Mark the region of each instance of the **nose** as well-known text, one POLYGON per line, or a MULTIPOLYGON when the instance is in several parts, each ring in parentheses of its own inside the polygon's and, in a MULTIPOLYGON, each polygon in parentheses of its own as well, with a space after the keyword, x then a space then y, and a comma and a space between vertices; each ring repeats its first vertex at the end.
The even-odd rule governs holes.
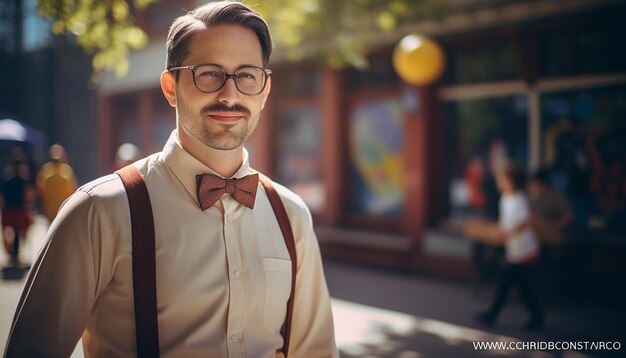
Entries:
POLYGON ((239 102, 239 92, 236 87, 234 77, 227 77, 223 87, 218 91, 218 101, 230 107, 231 106, 239 102))

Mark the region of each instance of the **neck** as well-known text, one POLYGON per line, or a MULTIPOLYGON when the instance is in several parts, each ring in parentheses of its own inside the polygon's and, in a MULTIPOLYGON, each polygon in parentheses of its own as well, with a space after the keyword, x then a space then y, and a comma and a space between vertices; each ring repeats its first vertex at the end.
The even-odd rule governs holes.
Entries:
POLYGON ((181 145, 185 150, 202 163, 223 177, 228 178, 234 175, 241 166, 243 162, 243 146, 230 150, 217 150, 206 145, 189 133, 183 128, 177 126, 178 137, 181 145))

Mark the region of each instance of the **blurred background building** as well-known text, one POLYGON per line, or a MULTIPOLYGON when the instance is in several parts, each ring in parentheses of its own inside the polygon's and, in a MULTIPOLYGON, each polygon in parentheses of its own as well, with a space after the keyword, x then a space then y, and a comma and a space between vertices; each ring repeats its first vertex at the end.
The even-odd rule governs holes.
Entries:
MULTIPOLYGON (((61 143, 68 149, 71 162, 76 169, 79 181, 84 182, 94 177, 97 171, 97 155, 96 148, 90 149, 96 137, 96 92, 94 88, 89 88, 87 80, 91 72, 91 61, 75 43, 66 37, 54 37, 50 31, 51 21, 40 16, 37 10, 36 0, 1 0, 0 8, 0 118, 11 118, 26 124, 43 133, 47 136, 46 140, 26 143, 0 143, 0 148, 4 148, 17 144, 22 145, 38 167, 46 161, 47 146, 54 143, 61 143)), ((0 163, 6 163, 6 151, 3 151, 0 163)))
MULTIPOLYGON (((495 218, 498 203, 491 172, 507 157, 531 169, 548 168, 552 186, 568 200, 576 217, 558 245, 564 280, 573 277, 595 288, 612 289, 626 277, 626 177, 626 70, 625 1, 605 0, 451 0, 442 19, 415 22, 381 36, 367 58, 367 69, 337 68, 306 57, 294 63, 278 52, 271 65, 274 86, 260 126, 249 145, 252 165, 299 193, 312 209, 324 255, 343 260, 462 277, 474 277, 472 244, 463 237, 464 222, 475 217, 495 218), (447 64, 442 79, 430 87, 413 87, 401 81, 391 65, 392 47, 410 31, 434 38, 446 52, 447 64)), ((112 170, 118 145, 135 142, 144 154, 159 151, 175 125, 175 113, 162 96, 158 79, 165 66, 165 37, 172 19, 199 4, 196 0, 158 1, 136 16, 137 22, 149 34, 150 42, 145 48, 131 53, 129 72, 123 79, 107 74, 95 89, 86 89, 91 65, 73 42, 48 35, 50 23, 35 15, 34 0, 4 0, 0 6, 0 72, 0 116, 18 119, 47 134, 50 142, 62 143, 81 183, 112 170)))

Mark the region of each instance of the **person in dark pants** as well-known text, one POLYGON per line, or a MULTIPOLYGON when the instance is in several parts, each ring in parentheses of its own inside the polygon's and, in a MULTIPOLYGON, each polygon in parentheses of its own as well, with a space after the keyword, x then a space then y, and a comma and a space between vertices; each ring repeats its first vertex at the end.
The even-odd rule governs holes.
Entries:
POLYGON ((516 287, 531 317, 524 327, 528 329, 538 329, 544 324, 544 314, 536 294, 533 288, 533 281, 531 277, 531 271, 539 256, 540 248, 538 241, 531 228, 530 221, 530 213, 528 201, 523 191, 525 180, 525 173, 521 168, 511 163, 497 176, 497 184, 501 194, 499 210, 499 219, 500 237, 504 242, 507 265, 502 277, 494 300, 489 310, 479 315, 478 319, 483 323, 489 325, 493 324, 507 300, 508 292, 511 286, 516 287))
POLYGON ((23 157, 23 154, 20 148, 13 148, 11 162, 5 170, 5 177, 2 186, 2 225, 5 249, 10 256, 10 261, 9 266, 16 267, 20 265, 19 260, 19 247, 20 241, 25 235, 27 230, 31 223, 31 219, 29 213, 27 195, 29 189, 28 176, 28 167, 23 157))

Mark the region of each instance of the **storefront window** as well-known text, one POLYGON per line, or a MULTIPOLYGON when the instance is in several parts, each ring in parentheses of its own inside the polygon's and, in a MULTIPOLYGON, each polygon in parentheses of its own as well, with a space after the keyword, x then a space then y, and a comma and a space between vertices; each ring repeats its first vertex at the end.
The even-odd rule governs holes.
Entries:
POLYGON ((392 65, 392 63, 387 56, 376 56, 369 59, 367 70, 361 70, 353 69, 349 70, 347 75, 349 88, 355 92, 359 92, 376 91, 382 88, 393 88, 401 83, 397 74, 392 65))
POLYGON ((613 23, 609 27, 604 28, 586 29, 584 31, 552 32, 546 34, 540 38, 543 61, 541 61, 541 74, 546 77, 582 74, 603 73, 626 70, 626 37, 622 35, 622 30, 615 28, 613 23))
POLYGON ((403 113, 399 99, 394 97, 365 102, 354 107, 351 112, 349 132, 350 184, 350 211, 354 214, 373 216, 385 218, 399 218, 403 212, 404 204, 403 174, 402 154, 401 149, 404 138, 403 133, 403 113))
POLYGON ((444 81, 451 84, 464 83, 476 83, 493 81, 514 80, 520 78, 518 67, 515 61, 513 47, 508 43, 502 43, 493 45, 488 47, 466 48, 455 49, 448 54, 448 70, 444 76, 444 81))
POLYGON ((626 141, 626 84, 599 88, 548 93, 541 96, 542 126, 542 165, 549 170, 552 186, 567 198, 575 214, 574 224, 575 230, 584 230, 620 233, 626 233, 626 141))
POLYGON ((474 100, 462 100, 446 103, 444 109, 447 132, 446 136, 447 180, 447 217, 481 216, 497 218, 498 208, 498 195, 494 175, 507 160, 513 160, 522 166, 526 166, 528 160, 527 133, 527 124, 528 104, 526 95, 474 100))
POLYGON ((305 105, 281 111, 279 118, 279 131, 277 147, 277 164, 278 174, 281 181, 302 197, 312 211, 317 212, 324 208, 324 187, 322 182, 320 161, 321 155, 321 142, 320 114, 317 106, 305 105))

